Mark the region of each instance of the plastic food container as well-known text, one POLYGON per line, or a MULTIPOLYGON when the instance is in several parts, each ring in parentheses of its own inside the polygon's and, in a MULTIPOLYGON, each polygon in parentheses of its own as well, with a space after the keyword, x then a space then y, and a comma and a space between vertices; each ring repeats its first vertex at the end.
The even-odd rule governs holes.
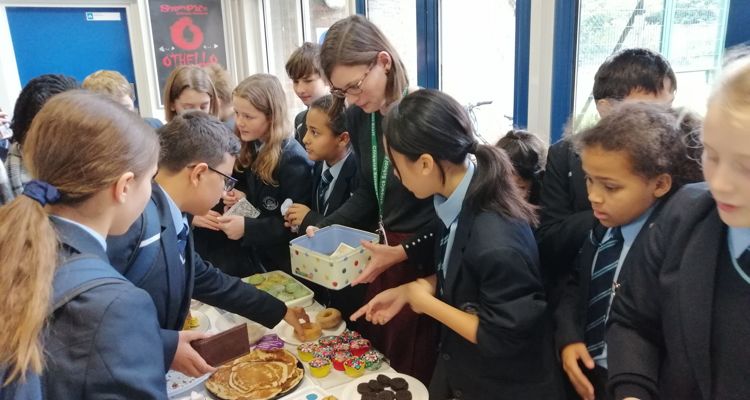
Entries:
POLYGON ((321 229, 315 233, 314 237, 302 236, 290 241, 291 265, 293 274, 299 276, 330 289, 339 290, 349 285, 353 279, 360 274, 371 257, 370 252, 363 247, 359 241, 363 240, 378 244, 379 238, 377 234, 339 225, 332 225, 321 229), (331 256, 339 247, 343 243, 351 248, 331 256))
POLYGON ((241 279, 246 283, 251 284, 257 288, 264 291, 285 302, 288 307, 305 307, 313 304, 313 299, 314 293, 298 280, 284 272, 277 270, 253 275, 241 279))

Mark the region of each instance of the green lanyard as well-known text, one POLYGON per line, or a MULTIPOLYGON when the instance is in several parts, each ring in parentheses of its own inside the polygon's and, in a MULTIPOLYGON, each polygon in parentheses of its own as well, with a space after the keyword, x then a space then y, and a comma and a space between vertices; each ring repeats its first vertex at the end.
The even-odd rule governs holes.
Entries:
POLYGON ((380 171, 378 171, 378 155, 375 116, 376 112, 371 113, 371 137, 372 159, 372 166, 375 194, 378 202, 379 216, 379 220, 382 224, 385 189, 390 161, 386 153, 382 162, 382 167, 380 171))

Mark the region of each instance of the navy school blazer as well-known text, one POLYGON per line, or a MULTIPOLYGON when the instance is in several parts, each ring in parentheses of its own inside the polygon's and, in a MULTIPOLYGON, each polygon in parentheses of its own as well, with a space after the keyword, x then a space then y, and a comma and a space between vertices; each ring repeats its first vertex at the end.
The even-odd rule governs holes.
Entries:
MULTIPOLYGON (((437 386, 441 386, 445 393, 460 391, 467 399, 484 398, 491 392, 493 399, 561 399, 561 383, 556 362, 544 292, 540 276, 537 250, 532 231, 527 223, 510 219, 493 212, 473 212, 465 203, 460 213, 445 279, 445 290, 440 299, 464 311, 477 314, 480 320, 477 335, 478 344, 474 344, 442 325, 438 362, 445 362, 448 368, 446 381, 431 384, 431 395, 438 395, 432 391, 437 386)), ((437 240, 432 250, 434 259, 438 260, 440 248, 437 240)), ((435 233, 442 229, 442 222, 438 218, 432 226, 435 233)))
MULTIPOLYGON (((160 246, 160 250, 146 276, 137 284, 150 295, 156 307, 160 325, 164 332, 164 356, 166 365, 170 366, 176 350, 179 331, 182 327, 188 314, 191 298, 245 317, 270 328, 276 325, 284 316, 287 310, 284 303, 270 295, 257 289, 235 277, 230 276, 202 260, 194 250, 192 232, 188 236, 185 265, 181 262, 177 245, 177 236, 166 196, 161 187, 154 183, 152 189, 151 201, 155 203, 159 214, 162 231, 159 239, 151 244, 160 246)), ((135 248, 141 245, 139 238, 145 214, 131 226, 125 235, 108 237, 108 253, 115 268, 127 277, 130 266, 127 262, 135 248)))
POLYGON ((710 399, 712 394, 711 339, 715 275, 721 249, 726 246, 723 233, 726 228, 719 217, 715 202, 704 183, 684 186, 665 205, 661 215, 649 231, 644 246, 628 259, 628 267, 612 306, 607 334, 609 375, 608 391, 620 399, 626 394, 643 399, 710 399))
MULTIPOLYGON (((42 377, 45 399, 167 399, 165 375, 168 366, 164 363, 162 338, 155 308, 147 293, 124 280, 98 286, 81 294, 56 311, 49 320, 45 333, 45 367, 42 377)), ((89 254, 100 258, 103 264, 110 265, 107 255, 99 243, 88 233, 76 225, 63 221, 51 219, 62 245, 58 254, 62 260, 78 254, 89 254)))
MULTIPOLYGON (((584 336, 587 314, 592 265, 596 254, 598 245, 608 229, 598 222, 592 231, 593 239, 597 242, 593 243, 591 239, 586 239, 580 250, 575 262, 575 269, 571 271, 565 284, 559 304, 554 314, 556 323, 555 332, 556 349, 559 354, 566 345, 578 342, 584 342, 584 336)), ((645 245, 646 238, 649 227, 653 225, 665 201, 663 199, 656 207, 644 224, 640 231, 636 236, 627 255, 624 259, 618 277, 618 283, 625 276, 623 272, 628 261, 637 251, 636 249, 645 245)))
POLYGON ((311 171, 313 165, 302 146, 292 137, 283 142, 280 160, 273 175, 278 184, 274 185, 264 183, 259 176, 246 168, 243 173, 247 184, 246 191, 247 200, 259 210, 260 214, 258 218, 245 218, 245 232, 242 241, 243 246, 249 246, 252 250, 254 261, 259 262, 268 269, 281 269, 287 272, 291 272, 291 265, 289 249, 289 241, 296 237, 289 229, 284 226, 284 220, 279 207, 289 197, 295 203, 310 205, 312 184, 311 171))
POLYGON ((311 209, 303 220, 298 232, 304 233, 308 226, 316 226, 322 221, 324 217, 332 213, 336 210, 349 199, 359 184, 358 173, 358 160, 356 155, 352 150, 345 160, 329 196, 327 210, 319 210, 317 207, 317 191, 321 181, 321 176, 323 165, 323 161, 316 162, 314 166, 312 174, 311 209))

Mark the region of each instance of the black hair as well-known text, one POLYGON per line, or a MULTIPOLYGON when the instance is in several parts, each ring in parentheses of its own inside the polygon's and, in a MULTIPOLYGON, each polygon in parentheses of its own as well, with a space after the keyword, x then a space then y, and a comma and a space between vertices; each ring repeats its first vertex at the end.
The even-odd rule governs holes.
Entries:
POLYGON ((326 113, 327 113, 329 121, 329 127, 335 136, 339 136, 342 132, 347 132, 345 107, 342 106, 338 108, 334 108, 334 101, 333 96, 329 94, 321 97, 317 99, 310 104, 310 109, 314 108, 326 113))
POLYGON ((159 169, 163 168, 173 172, 177 172, 194 162, 204 162, 213 168, 224 161, 225 154, 236 156, 240 150, 240 142, 234 133, 223 123, 217 118, 202 111, 194 110, 177 115, 165 125, 157 130, 161 146, 161 152, 159 162, 159 169))
POLYGON ((703 180, 699 161, 696 157, 700 150, 689 144, 689 138, 696 136, 696 129, 700 129, 700 118, 692 114, 651 103, 632 103, 624 104, 603 118, 594 126, 573 137, 575 147, 578 152, 590 147, 599 147, 606 151, 622 151, 627 154, 631 164, 632 172, 647 179, 651 179, 665 173, 673 177, 672 192, 684 184, 703 180))
POLYGON ((608 99, 622 100, 634 90, 639 90, 653 94, 657 94, 664 90, 664 79, 669 79, 672 91, 677 89, 677 83, 675 73, 667 60, 660 53, 644 48, 629 48, 620 51, 612 55, 604 61, 595 74, 593 90, 593 96, 595 100, 608 99))
POLYGON ((13 133, 11 140, 21 145, 23 145, 27 131, 31 125, 33 119, 47 101, 54 95, 70 90, 79 88, 78 82, 72 77, 59 74, 44 74, 31 79, 24 87, 18 97, 15 104, 11 126, 13 133))
POLYGON ((541 188, 541 184, 546 162, 546 155, 547 151, 545 143, 536 135, 527 131, 518 129, 513 129, 507 132, 505 136, 499 139, 495 145, 505 151, 509 156, 517 175, 521 178, 531 183, 529 201, 533 204, 538 204, 541 188))
POLYGON ((534 207, 526 201, 515 183, 513 167, 507 154, 502 150, 493 146, 481 145, 476 141, 472 124, 466 111, 457 101, 448 95, 437 90, 423 89, 408 95, 392 107, 384 121, 384 135, 387 142, 388 153, 395 151, 415 162, 422 154, 428 154, 434 158, 444 180, 445 175, 441 162, 445 161, 454 164, 463 164, 470 153, 476 155, 477 169, 468 190, 465 200, 474 211, 493 211, 510 218, 516 218, 535 224, 537 220, 534 207))

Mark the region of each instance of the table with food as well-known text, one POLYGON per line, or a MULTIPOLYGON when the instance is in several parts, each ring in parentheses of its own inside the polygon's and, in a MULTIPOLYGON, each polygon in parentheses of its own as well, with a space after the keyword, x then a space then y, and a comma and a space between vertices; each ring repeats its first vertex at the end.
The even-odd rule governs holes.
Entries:
POLYGON ((248 400, 282 399, 295 400, 331 400, 335 399, 392 400, 429 399, 424 385, 414 378, 397 372, 388 364, 388 360, 359 333, 348 329, 338 310, 324 307, 314 301, 312 291, 299 280, 281 271, 273 271, 248 277, 244 280, 282 300, 289 306, 304 307, 310 318, 310 324, 304 324, 304 337, 297 336, 292 327, 283 320, 271 330, 244 318, 195 301, 191 305, 191 311, 184 328, 214 333, 214 335, 193 345, 209 364, 216 366, 216 372, 192 379, 173 370, 167 374, 167 388, 170 399, 185 400, 203 399, 248 400))

